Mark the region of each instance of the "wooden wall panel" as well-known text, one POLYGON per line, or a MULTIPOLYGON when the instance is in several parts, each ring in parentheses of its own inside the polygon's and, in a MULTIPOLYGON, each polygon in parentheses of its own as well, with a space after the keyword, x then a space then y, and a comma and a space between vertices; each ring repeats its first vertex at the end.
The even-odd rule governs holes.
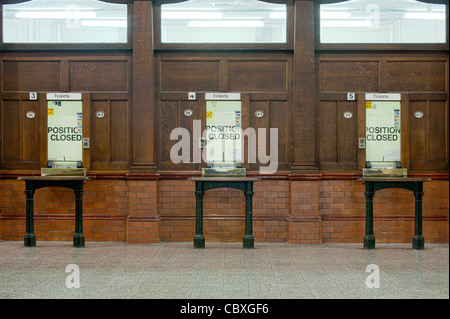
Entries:
POLYGON ((414 60, 412 61, 388 61, 387 66, 387 74, 385 74, 386 87, 388 92, 446 92, 446 79, 448 79, 448 69, 446 61, 428 61, 414 60))
POLYGON ((59 61, 3 61, 3 91, 8 92, 33 91, 37 92, 42 91, 60 91, 60 65, 59 61))
POLYGON ((331 100, 324 100, 320 102, 320 106, 319 145, 319 153, 320 165, 322 170, 356 170, 358 161, 357 154, 358 147, 357 142, 357 127, 358 123, 357 114, 357 103, 353 101, 331 100), (346 112, 353 114, 351 118, 343 117, 346 112))
POLYGON ((111 162, 118 162, 127 163, 129 159, 128 157, 129 153, 129 145, 128 141, 129 135, 129 127, 128 123, 129 119, 128 101, 110 101, 110 115, 111 134, 110 132, 111 140, 111 162))
POLYGON ((237 92, 284 92, 288 90, 288 78, 287 61, 250 61, 252 60, 238 61, 230 60, 228 63, 228 86, 230 91, 237 92))
POLYGON ((110 100, 94 99, 91 104, 91 169, 96 170, 101 170, 128 169, 129 165, 130 147, 129 138, 129 113, 128 102, 125 100, 110 100), (102 118, 98 118, 96 115, 97 112, 102 112, 106 115, 102 118))
POLYGON ((21 160, 24 162, 35 163, 37 164, 39 160, 39 124, 38 120, 39 116, 39 106, 37 101, 23 101, 23 106, 21 111, 22 131, 22 152, 21 160), (26 115, 27 112, 32 112, 37 115, 33 118, 28 118, 26 115))
POLYGON ((4 169, 17 169, 21 168, 28 169, 39 169, 39 106, 37 101, 28 101, 18 97, 14 98, 3 99, 1 107, 1 144, 2 149, 1 156, 1 164, 4 169), (31 111, 37 115, 33 118, 27 118, 26 113, 31 111))
POLYGON ((161 101, 160 106, 159 137, 158 145, 159 165, 159 169, 174 170, 197 170, 199 167, 199 163, 194 163, 193 154, 194 141, 193 122, 194 120, 199 119, 199 102, 195 101, 175 100, 169 101, 161 101), (181 136, 175 136, 176 140, 170 140, 171 132, 178 127, 188 130, 189 134, 189 148, 190 156, 189 163, 174 163, 170 157, 170 153, 173 146, 181 140, 181 136), (183 112, 187 109, 193 110, 193 115, 189 117, 185 116, 183 112))
POLYGON ((320 92, 379 92, 379 61, 350 61, 343 59, 339 61, 321 61, 319 69, 320 92))
POLYGON ((195 91, 219 91, 219 61, 177 60, 162 60, 160 64, 160 87, 161 91, 195 91))
POLYGON ((338 139, 337 130, 338 125, 337 122, 337 101, 322 101, 320 104, 320 127, 319 138, 320 142, 319 151, 320 155, 319 156, 321 164, 328 163, 332 163, 337 164, 338 160, 338 144, 337 137, 338 139))
POLYGON ((448 170, 448 156, 449 152, 448 129, 448 107, 446 101, 412 101, 410 106, 409 121, 411 126, 410 135, 410 165, 412 170, 424 170, 429 171, 438 170, 448 170), (423 118, 416 118, 413 114, 420 111, 424 114, 423 118))
POLYGON ((111 143, 110 128, 110 118, 111 118, 108 101, 93 101, 92 104, 91 114, 93 115, 91 121, 91 155, 91 165, 95 165, 96 162, 101 162, 106 163, 110 162, 110 147, 111 143), (104 118, 100 119, 95 116, 95 112, 104 112, 105 116, 104 118))
POLYGON ((21 114, 20 109, 20 101, 3 101, 2 108, 2 134, 3 154, 2 162, 19 162, 20 160, 19 151, 21 146, 19 133, 20 131, 21 114))
POLYGON ((160 103, 159 137, 159 148, 157 152, 159 156, 159 163, 161 168, 171 167, 170 152, 170 148, 177 142, 170 141, 170 135, 173 129, 177 128, 178 122, 178 101, 164 101, 160 103))
POLYGON ((128 65, 127 61, 69 61, 69 72, 70 90, 77 92, 107 92, 128 91, 128 65))
POLYGON ((417 57, 409 57, 405 54, 404 58, 393 56, 376 55, 356 57, 352 55, 347 55, 343 55, 334 57, 327 55, 320 56, 319 75, 319 86, 320 92, 437 92, 447 92, 447 86, 446 80, 448 77, 447 59, 439 56, 423 58, 417 57))
POLYGON ((339 144, 339 162, 345 165, 354 165, 354 168, 356 168, 357 162, 357 152, 358 148, 357 139, 357 106, 355 102, 349 101, 340 101, 337 111, 337 116, 339 125, 338 128, 337 133, 339 144), (347 118, 343 115, 346 113, 352 113, 352 118, 347 118))
POLYGON ((249 144, 252 143, 247 136, 244 141, 245 145, 244 152, 244 162, 250 164, 246 166, 251 170, 254 171, 258 170, 260 166, 267 166, 267 164, 260 164, 259 159, 259 148, 260 142, 258 133, 260 129, 266 129, 266 142, 265 146, 267 151, 266 154, 269 154, 269 146, 271 113, 270 108, 270 101, 252 101, 250 104, 250 113, 249 111, 250 122, 249 126, 255 130, 256 146, 255 144, 256 157, 257 163, 249 163, 248 161, 248 154, 249 144), (264 112, 264 117, 258 119, 255 115, 255 111, 260 111, 264 112))
POLYGON ((270 125, 267 129, 268 134, 270 128, 278 128, 278 170, 290 170, 290 166, 292 162, 290 157, 291 143, 291 134, 292 130, 290 122, 290 103, 287 101, 270 101, 270 125))

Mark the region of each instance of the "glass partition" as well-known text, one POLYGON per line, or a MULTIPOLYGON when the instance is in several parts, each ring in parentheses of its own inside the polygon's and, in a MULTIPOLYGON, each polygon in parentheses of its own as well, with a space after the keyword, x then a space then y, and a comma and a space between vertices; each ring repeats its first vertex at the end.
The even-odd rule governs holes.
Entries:
POLYGON ((374 162, 401 161, 401 101, 366 101, 366 161, 374 162))
POLYGON ((94 0, 33 0, 27 2, 3 5, 3 43, 127 43, 127 4, 110 3, 94 0))
POLYGON ((425 3, 413 0, 383 0, 379 1, 363 0, 353 0, 332 4, 320 4, 320 43, 380 43, 384 44, 419 43, 446 43, 446 5, 425 3))
POLYGON ((220 1, 193 0, 174 4, 162 4, 161 9, 161 43, 286 43, 287 25, 287 9, 285 4, 276 4, 252 0, 220 1))

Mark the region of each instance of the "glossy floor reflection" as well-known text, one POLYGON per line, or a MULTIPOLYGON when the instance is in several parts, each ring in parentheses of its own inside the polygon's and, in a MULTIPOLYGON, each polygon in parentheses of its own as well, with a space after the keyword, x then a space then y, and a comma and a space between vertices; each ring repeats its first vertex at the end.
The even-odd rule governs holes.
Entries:
POLYGON ((242 243, 206 243, 206 249, 193 249, 192 243, 131 244, 123 243, 86 242, 86 248, 73 248, 71 242, 52 242, 38 241, 35 248, 24 247, 22 241, 0 241, 0 298, 7 299, 57 298, 72 299, 82 298, 97 299, 109 298, 184 299, 249 299, 269 298, 274 299, 324 299, 328 298, 351 299, 412 299, 449 299, 449 244, 427 244, 424 251, 412 250, 410 244, 377 244, 376 250, 364 250, 361 244, 346 244, 296 245, 281 243, 255 243, 255 249, 242 249, 242 243))

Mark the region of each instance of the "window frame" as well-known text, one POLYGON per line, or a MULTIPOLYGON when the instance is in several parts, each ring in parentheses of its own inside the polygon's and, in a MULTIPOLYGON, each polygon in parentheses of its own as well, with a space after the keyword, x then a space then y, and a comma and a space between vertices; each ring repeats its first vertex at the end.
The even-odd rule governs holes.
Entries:
POLYGON ((294 46, 294 0, 257 0, 259 1, 271 3, 286 4, 287 13, 286 38, 286 43, 162 43, 161 26, 161 6, 164 4, 174 4, 189 1, 187 0, 154 0, 153 15, 154 45, 154 50, 293 50, 294 46))
POLYGON ((334 4, 349 1, 351 0, 320 0, 315 3, 314 13, 315 25, 315 41, 316 49, 321 51, 346 50, 365 50, 369 51, 378 50, 401 50, 422 51, 427 50, 431 51, 436 50, 449 50, 449 0, 417 0, 420 2, 434 4, 442 4, 446 5, 446 42, 433 44, 434 43, 321 43, 320 34, 320 6, 323 4, 334 4))
POLYGON ((3 43, 3 5, 15 4, 33 1, 34 0, 3 0, 0 6, 0 51, 36 50, 90 50, 128 50, 132 49, 133 16, 133 8, 132 4, 135 0, 99 0, 103 2, 119 4, 127 4, 127 43, 3 43))

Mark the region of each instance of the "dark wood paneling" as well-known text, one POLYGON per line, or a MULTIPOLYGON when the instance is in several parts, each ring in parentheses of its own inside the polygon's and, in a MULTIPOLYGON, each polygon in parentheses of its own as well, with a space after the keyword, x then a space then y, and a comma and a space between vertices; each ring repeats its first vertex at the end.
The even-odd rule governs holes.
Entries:
POLYGON ((70 61, 69 64, 70 88, 71 91, 85 92, 91 92, 102 91, 107 92, 128 91, 128 63, 125 61, 70 61))
POLYGON ((425 57, 409 56, 406 53, 403 57, 393 56, 386 56, 382 54, 357 57, 353 54, 344 54, 333 56, 328 53, 319 57, 319 86, 320 92, 447 92, 447 86, 446 81, 448 74, 447 59, 440 56, 432 57, 425 57))
POLYGON ((21 149, 22 156, 21 160, 24 162, 34 163, 38 164, 39 158, 39 106, 37 101, 22 101, 22 110, 21 114, 22 128, 22 151, 21 149), (26 116, 27 112, 32 112, 37 115, 33 118, 29 118, 26 116))
POLYGON ((446 101, 411 101, 409 121, 411 127, 410 132, 410 166, 412 170, 435 171, 444 170, 448 170, 448 156, 449 152, 448 133, 448 107, 446 101), (421 112, 424 114, 422 118, 416 118, 414 115, 415 112, 421 112))
POLYGON ((278 128, 278 170, 290 170, 290 166, 292 162, 290 156, 291 137, 292 131, 290 119, 290 101, 270 101, 270 125, 267 131, 269 133, 270 128, 278 128))
POLYGON ((170 135, 173 129, 177 128, 178 116, 178 101, 164 101, 160 103, 159 137, 160 139, 158 152, 159 158, 159 167, 170 167, 171 160, 170 159, 170 148, 177 142, 170 141, 170 135))
POLYGON ((446 61, 425 61, 417 60, 415 61, 389 61, 385 80, 387 81, 387 91, 392 92, 446 92, 446 79, 448 79, 448 67, 446 61))
POLYGON ((320 148, 319 146, 320 160, 321 164, 324 163, 332 163, 337 164, 338 160, 338 147, 337 137, 338 139, 337 130, 338 125, 337 122, 337 110, 336 112, 338 101, 322 101, 320 104, 320 148))
POLYGON ((110 109, 111 143, 111 162, 117 162, 128 163, 128 149, 129 145, 128 141, 129 133, 129 124, 128 126, 129 119, 128 114, 129 114, 127 101, 110 101, 110 109))
POLYGON ((259 170, 260 166, 266 166, 269 164, 263 164, 261 165, 259 155, 259 146, 261 142, 260 137, 260 133, 260 129, 266 129, 266 144, 265 142, 266 151, 264 155, 268 155, 270 151, 269 147, 271 114, 270 109, 270 101, 251 101, 250 106, 250 123, 249 127, 253 129, 255 134, 255 139, 252 143, 251 136, 247 137, 246 148, 245 146, 243 157, 244 155, 244 162, 249 164, 248 166, 250 170, 254 171, 259 170), (248 152, 249 148, 256 151, 255 156, 255 163, 249 163, 248 152), (255 111, 260 111, 264 112, 264 117, 258 119, 255 115, 255 111))
POLYGON ((193 154, 194 142, 193 121, 200 118, 199 109, 200 109, 198 101, 190 101, 176 100, 174 101, 161 101, 159 113, 160 114, 159 129, 158 153, 159 155, 159 168, 169 170, 197 170, 199 167, 199 163, 194 163, 193 154), (172 161, 170 153, 173 146, 182 140, 182 136, 175 136, 176 140, 171 140, 170 138, 172 131, 177 128, 183 128, 189 131, 189 146, 190 158, 189 163, 175 163, 172 161), (189 117, 185 116, 183 112, 187 109, 191 109, 193 111, 193 115, 189 117))
POLYGON ((152 2, 137 0, 133 2, 133 31, 132 84, 132 101, 130 114, 132 118, 131 130, 132 144, 132 170, 140 172, 154 172, 156 169, 155 150, 154 146, 155 138, 155 133, 154 128, 156 119, 155 116, 155 90, 153 40, 153 29, 152 2))
POLYGON ((230 91, 241 92, 263 92, 267 91, 272 92, 284 92, 288 90, 288 78, 287 61, 234 61, 228 61, 228 76, 229 82, 228 86, 230 91))
POLYGON ((15 92, 26 91, 60 91, 60 65, 59 61, 3 61, 3 91, 15 92))
POLYGON ((319 151, 320 165, 322 170, 356 170, 358 161, 357 154, 358 147, 357 142, 357 128, 358 122, 357 113, 357 102, 353 101, 329 100, 323 100, 320 102, 319 151), (353 113, 351 118, 345 118, 343 114, 347 112, 353 113))
POLYGON ((291 167, 294 173, 305 173, 307 172, 316 173, 319 168, 318 164, 316 124, 317 119, 316 112, 316 60, 314 26, 314 3, 311 1, 295 1, 295 21, 296 27, 294 35, 293 82, 293 108, 292 117, 293 163, 291 167))
POLYGON ((160 82, 161 84, 161 91, 219 91, 219 61, 173 60, 164 60, 160 62, 161 76, 160 82))
POLYGON ((354 165, 354 168, 356 168, 357 162, 357 151, 358 147, 357 142, 357 106, 355 102, 344 101, 340 101, 337 111, 337 116, 339 125, 337 133, 339 141, 339 163, 346 165, 354 165), (352 118, 347 118, 343 115, 348 112, 352 114, 352 118))
POLYGON ((20 107, 20 101, 16 100, 17 101, 3 101, 2 108, 2 133, 3 155, 2 162, 14 162, 18 163, 20 160, 19 150, 21 146, 19 137, 21 116, 20 107))
POLYGON ((379 61, 349 61, 343 60, 341 61, 321 61, 319 69, 320 87, 321 92, 379 92, 379 61))
POLYGON ((93 101, 92 104, 91 114, 93 114, 91 120, 91 137, 91 165, 95 166, 95 163, 97 162, 110 163, 110 148, 111 144, 110 131, 110 114, 109 105, 108 101, 93 101), (104 112, 105 116, 104 118, 98 118, 94 115, 99 111, 104 112))
POLYGON ((101 170, 128 169, 129 165, 129 115, 128 102, 125 100, 93 100, 91 108, 91 168, 94 170, 101 170), (106 115, 102 118, 97 118, 96 113, 100 111, 106 115))
POLYGON ((5 169, 37 169, 39 166, 39 106, 38 101, 27 101, 17 96, 17 98, 3 99, 1 107, 1 144, 2 149, 1 156, 1 167, 5 169), (36 116, 33 118, 28 118, 26 115, 27 112, 34 112, 36 116))

